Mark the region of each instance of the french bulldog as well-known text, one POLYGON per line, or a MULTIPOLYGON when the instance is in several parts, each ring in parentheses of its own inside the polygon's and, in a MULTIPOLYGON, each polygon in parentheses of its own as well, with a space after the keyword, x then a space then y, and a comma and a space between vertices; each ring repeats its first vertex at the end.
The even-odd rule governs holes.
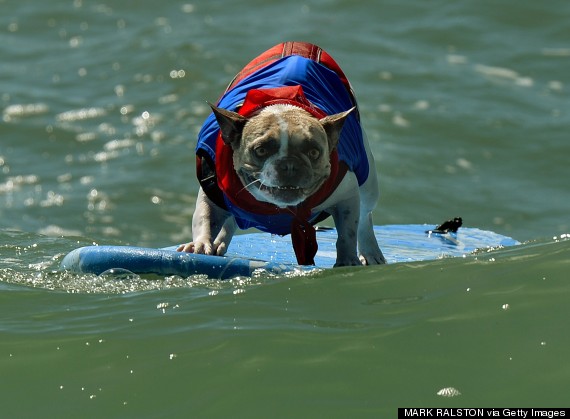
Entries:
MULTIPOLYGON (((245 190, 254 198, 252 206, 268 204, 284 210, 306 206, 314 195, 330 180, 332 169, 332 156, 342 138, 341 133, 346 120, 355 108, 322 117, 294 103, 277 103, 262 107, 252 114, 245 116, 237 112, 210 105, 218 125, 223 147, 228 147, 232 155, 233 170, 240 182, 238 194, 245 190)), ((332 215, 338 234, 336 267, 345 266, 382 264, 386 262, 374 234, 372 216, 379 194, 374 160, 366 137, 363 132, 361 136, 370 173, 361 185, 353 171, 348 170, 330 193, 309 210, 311 214, 325 213, 332 215)), ((200 186, 192 221, 192 241, 179 246, 179 251, 210 255, 224 255, 237 228, 235 213, 215 203, 200 186)))

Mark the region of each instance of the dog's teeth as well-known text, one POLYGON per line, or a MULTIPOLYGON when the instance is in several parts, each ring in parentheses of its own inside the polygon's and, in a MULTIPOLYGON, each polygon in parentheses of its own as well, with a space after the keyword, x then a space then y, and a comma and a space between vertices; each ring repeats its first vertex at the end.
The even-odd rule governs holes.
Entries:
POLYGON ((295 186, 272 186, 260 185, 259 189, 266 190, 301 190, 302 188, 295 186))

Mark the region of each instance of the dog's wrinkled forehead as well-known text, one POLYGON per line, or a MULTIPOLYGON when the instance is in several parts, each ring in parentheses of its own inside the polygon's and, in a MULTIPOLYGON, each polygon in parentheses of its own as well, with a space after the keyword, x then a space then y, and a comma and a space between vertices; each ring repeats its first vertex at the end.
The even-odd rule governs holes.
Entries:
POLYGON ((306 111, 293 105, 285 104, 281 105, 272 105, 262 109, 259 113, 250 119, 244 128, 243 137, 244 141, 254 140, 261 137, 279 139, 279 140, 299 138, 304 139, 319 137, 326 139, 326 134, 318 119, 306 111))

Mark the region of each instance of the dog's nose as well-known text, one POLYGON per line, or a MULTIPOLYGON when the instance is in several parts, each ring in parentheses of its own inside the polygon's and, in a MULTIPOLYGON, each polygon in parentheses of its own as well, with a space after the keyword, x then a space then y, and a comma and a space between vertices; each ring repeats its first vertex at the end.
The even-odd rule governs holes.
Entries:
POLYGON ((279 171, 281 175, 291 176, 296 175, 298 170, 298 166, 296 160, 293 158, 284 158, 279 161, 277 166, 279 171))

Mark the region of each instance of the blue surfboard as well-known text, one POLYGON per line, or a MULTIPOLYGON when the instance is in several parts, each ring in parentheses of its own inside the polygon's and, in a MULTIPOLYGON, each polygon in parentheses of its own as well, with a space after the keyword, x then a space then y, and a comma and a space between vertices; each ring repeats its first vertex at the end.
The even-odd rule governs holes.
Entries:
MULTIPOLYGON (((299 269, 332 268, 336 259, 336 243, 337 233, 335 229, 319 228, 317 232, 318 249, 314 267, 301 267, 297 265, 289 236, 277 236, 264 233, 255 233, 238 235, 234 237, 225 256, 211 256, 176 252, 176 245, 158 249, 129 246, 89 246, 76 249, 65 256, 61 263, 61 269, 78 273, 85 273, 98 275, 112 269, 124 269, 139 275, 152 274, 163 276, 177 275, 184 277, 199 274, 206 275, 211 278, 227 279, 239 276, 251 277, 254 271, 261 269, 274 274, 281 274, 299 269)), ((387 225, 374 227, 376 237, 389 264, 396 263, 432 260, 447 257, 460 257, 471 254, 476 250, 516 245, 520 243, 512 238, 476 228, 462 228, 455 232, 440 233, 434 232, 435 227, 427 225, 387 225)))

